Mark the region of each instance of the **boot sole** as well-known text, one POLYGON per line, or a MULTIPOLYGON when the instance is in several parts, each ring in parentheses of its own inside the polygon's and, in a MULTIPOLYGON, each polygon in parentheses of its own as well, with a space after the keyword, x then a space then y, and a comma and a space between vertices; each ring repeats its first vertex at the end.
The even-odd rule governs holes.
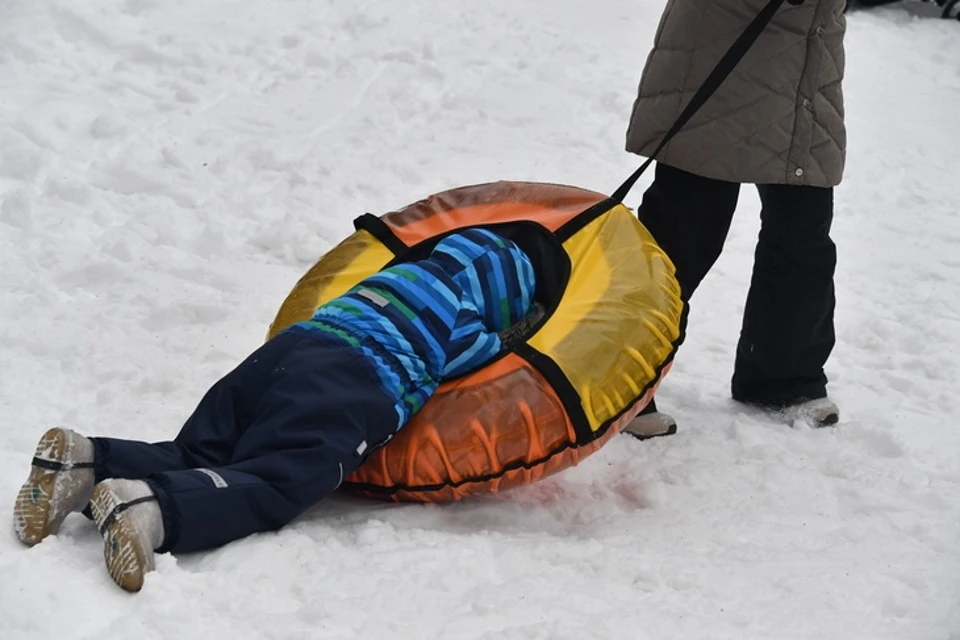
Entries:
POLYGON ((624 429, 622 433, 629 435, 638 440, 643 441, 655 438, 664 437, 677 434, 677 425, 674 424, 660 431, 648 433, 640 433, 624 429))
MULTIPOLYGON (((138 592, 142 588, 145 574, 153 569, 153 550, 148 553, 143 549, 136 529, 121 512, 102 532, 104 543, 104 559, 107 570, 117 585, 129 592, 138 592)), ((124 502, 111 490, 98 484, 94 489, 90 502, 91 510, 99 530, 108 516, 124 502)))
MULTIPOLYGON (((50 523, 50 517, 52 497, 54 493, 58 471, 39 467, 32 465, 28 478, 18 493, 13 510, 15 532, 20 541, 29 546, 34 546, 48 536, 57 532, 60 523, 50 523)), ((65 457, 67 446, 66 434, 60 428, 51 428, 41 438, 36 448, 35 457, 53 461, 62 461, 65 457)))

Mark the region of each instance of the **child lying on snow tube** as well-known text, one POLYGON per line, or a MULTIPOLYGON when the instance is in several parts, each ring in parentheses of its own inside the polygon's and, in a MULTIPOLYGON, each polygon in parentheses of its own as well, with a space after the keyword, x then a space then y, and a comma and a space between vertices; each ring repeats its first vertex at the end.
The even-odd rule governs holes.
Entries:
POLYGON ((173 442, 150 443, 109 438, 86 438, 64 428, 49 429, 39 441, 28 479, 15 500, 14 521, 18 539, 30 546, 57 532, 67 514, 87 507, 104 539, 104 558, 111 577, 124 589, 137 592, 154 564, 154 551, 188 552, 218 546, 256 532, 278 529, 332 491, 376 448, 385 443, 420 409, 442 381, 484 365, 503 348, 500 334, 533 311, 534 273, 530 259, 511 241, 483 229, 468 229, 441 240, 427 259, 394 266, 366 279, 344 295, 319 307, 309 321, 294 325, 263 345, 209 390, 173 442))

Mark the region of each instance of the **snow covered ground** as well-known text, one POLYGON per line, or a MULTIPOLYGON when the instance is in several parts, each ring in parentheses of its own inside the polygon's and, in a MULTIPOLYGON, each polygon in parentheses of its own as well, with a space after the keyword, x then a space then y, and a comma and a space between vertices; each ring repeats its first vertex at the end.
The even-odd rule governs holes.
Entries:
MULTIPOLYGON (((895 5, 849 15, 847 100, 850 146, 847 179, 837 193, 838 345, 827 370, 843 424, 830 430, 791 429, 728 401, 728 382, 758 223, 756 194, 746 188, 726 253, 697 294, 686 343, 659 397, 681 422, 678 436, 643 444, 622 435, 579 467, 522 490, 445 506, 389 505, 340 496, 325 502, 279 533, 255 536, 210 553, 160 558, 141 595, 117 590, 102 566, 100 538, 82 517, 69 520, 60 535, 30 550, 19 546, 9 527, 0 536, 0 639, 74 638, 686 639, 690 638, 960 640, 960 177, 960 70, 957 55, 960 25, 895 5)), ((241 0, 7 0, 0 5, 0 497, 6 519, 43 428, 60 423, 91 433, 150 439, 170 438, 207 387, 260 342, 276 308, 303 270, 349 231, 354 215, 383 212, 453 186, 500 179, 554 181, 610 192, 639 162, 621 150, 627 116, 662 5, 660 0, 535 1, 241 0)), ((636 205, 647 177, 628 201, 636 205)))

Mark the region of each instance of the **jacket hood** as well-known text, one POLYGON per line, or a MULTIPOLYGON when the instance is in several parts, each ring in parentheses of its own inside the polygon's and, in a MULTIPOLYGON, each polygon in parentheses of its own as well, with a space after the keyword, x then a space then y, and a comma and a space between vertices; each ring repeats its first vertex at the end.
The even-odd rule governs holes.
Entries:
POLYGON ((535 277, 532 263, 527 255, 512 241, 485 229, 473 228, 449 235, 436 245, 431 256, 463 291, 464 302, 475 307, 487 329, 493 332, 499 332, 513 325, 532 310, 535 287, 535 277))

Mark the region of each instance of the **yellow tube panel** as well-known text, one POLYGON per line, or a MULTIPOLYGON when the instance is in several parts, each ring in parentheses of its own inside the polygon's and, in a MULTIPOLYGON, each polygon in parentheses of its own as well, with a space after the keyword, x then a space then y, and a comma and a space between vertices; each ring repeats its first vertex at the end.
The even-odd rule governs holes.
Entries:
POLYGON ((626 408, 657 375, 656 367, 668 359, 679 336, 683 307, 673 265, 648 232, 625 206, 617 205, 568 239, 563 246, 572 261, 571 277, 561 303, 549 321, 529 341, 530 345, 554 360, 578 392, 591 429, 596 431, 626 408))
POLYGON ((395 256, 369 232, 361 230, 353 234, 320 259, 297 283, 281 307, 268 332, 268 340, 290 325, 309 319, 320 305, 344 293, 363 279, 379 271, 395 256))

